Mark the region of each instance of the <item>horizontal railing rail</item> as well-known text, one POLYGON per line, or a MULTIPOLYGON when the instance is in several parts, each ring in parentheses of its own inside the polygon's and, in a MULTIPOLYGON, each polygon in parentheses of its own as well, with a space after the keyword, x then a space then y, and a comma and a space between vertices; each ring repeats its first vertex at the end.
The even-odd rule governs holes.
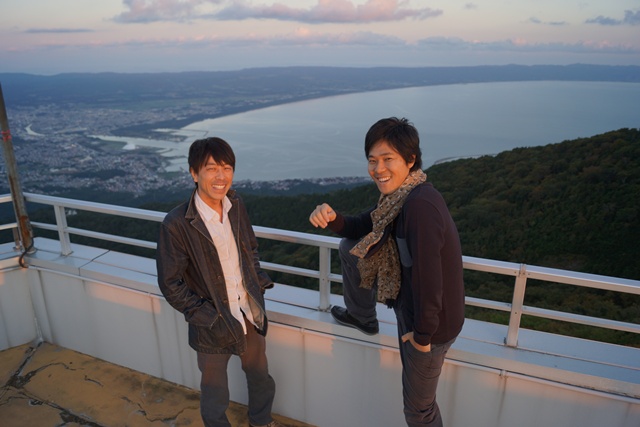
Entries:
MULTIPOLYGON (((465 299, 467 305, 509 313, 508 331, 504 341, 507 346, 516 347, 520 328, 522 315, 531 316, 640 334, 640 324, 622 322, 613 320, 527 306, 524 305, 527 281, 532 279, 544 282, 599 289, 635 295, 640 295, 640 281, 493 260, 463 256, 463 268, 470 270, 514 277, 514 287, 511 303, 469 297, 465 299)), ((30 223, 34 229, 57 231, 61 247, 61 254, 65 256, 72 254, 71 235, 83 236, 101 240, 151 249, 157 249, 157 243, 111 234, 71 227, 67 226, 67 211, 77 210, 157 222, 161 222, 167 213, 98 203, 82 201, 50 196, 25 193, 25 198, 28 203, 52 206, 55 214, 56 224, 37 222, 30 223)), ((260 265, 267 270, 316 279, 319 283, 319 303, 317 309, 325 311, 329 309, 331 283, 342 283, 342 275, 331 272, 331 252, 338 249, 339 238, 258 226, 253 226, 257 237, 264 239, 317 247, 319 252, 319 266, 318 270, 297 267, 263 261, 260 265)), ((0 230, 15 229, 19 226, 16 222, 0 225, 0 230)), ((8 195, 1 195, 0 203, 10 203, 13 199, 8 195)))

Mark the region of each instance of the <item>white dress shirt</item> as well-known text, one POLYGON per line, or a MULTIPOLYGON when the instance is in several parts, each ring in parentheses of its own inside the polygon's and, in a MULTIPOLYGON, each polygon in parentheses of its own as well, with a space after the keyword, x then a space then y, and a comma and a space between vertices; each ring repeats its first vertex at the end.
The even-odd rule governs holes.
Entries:
POLYGON ((223 200, 223 214, 221 219, 219 214, 205 203, 196 191, 195 201, 196 207, 206 226, 217 250, 225 280, 229 303, 232 315, 242 324, 245 335, 247 331, 243 316, 243 312, 253 325, 255 325, 249 304, 248 296, 243 283, 238 250, 229 219, 228 214, 232 206, 230 200, 225 196, 223 200))

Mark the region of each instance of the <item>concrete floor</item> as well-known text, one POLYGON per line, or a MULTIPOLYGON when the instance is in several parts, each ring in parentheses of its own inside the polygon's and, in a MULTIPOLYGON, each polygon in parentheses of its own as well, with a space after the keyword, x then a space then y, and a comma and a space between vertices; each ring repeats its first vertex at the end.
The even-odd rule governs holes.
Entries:
MULTIPOLYGON (((36 347, 28 344, 0 351, 0 426, 5 427, 57 427, 61 426, 120 427, 203 426, 199 411, 199 392, 179 385, 48 343, 43 343, 36 347)), ((233 427, 247 427, 246 406, 232 403, 228 411, 228 416, 233 427)), ((274 418, 288 427, 312 427, 306 424, 274 414, 274 418)))

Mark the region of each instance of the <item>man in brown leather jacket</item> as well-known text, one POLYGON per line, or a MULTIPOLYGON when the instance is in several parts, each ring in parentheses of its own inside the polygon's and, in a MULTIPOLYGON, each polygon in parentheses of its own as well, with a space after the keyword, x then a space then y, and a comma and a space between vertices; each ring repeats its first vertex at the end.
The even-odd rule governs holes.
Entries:
POLYGON ((158 284, 168 303, 184 315, 189 327, 189 344, 197 353, 198 366, 201 372, 201 414, 206 427, 231 426, 225 414, 229 404, 227 365, 232 355, 238 355, 247 378, 249 401, 248 415, 251 426, 281 426, 270 414, 275 392, 275 382, 269 374, 266 353, 267 320, 263 294, 265 289, 273 287, 273 282, 260 267, 256 239, 244 203, 231 187, 235 168, 235 155, 228 142, 215 137, 195 141, 190 147, 188 163, 196 188, 188 201, 178 206, 168 213, 160 227, 157 256, 158 284))

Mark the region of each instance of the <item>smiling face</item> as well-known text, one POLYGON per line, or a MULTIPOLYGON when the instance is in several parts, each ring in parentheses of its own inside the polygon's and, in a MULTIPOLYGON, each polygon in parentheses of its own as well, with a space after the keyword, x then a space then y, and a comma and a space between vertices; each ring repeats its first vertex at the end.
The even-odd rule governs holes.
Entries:
POLYGON ((370 175, 383 195, 391 194, 399 188, 409 174, 414 163, 414 161, 407 163, 399 153, 384 140, 380 140, 369 150, 368 159, 368 170, 370 175))
POLYGON ((197 173, 192 167, 190 172, 194 180, 197 184, 197 190, 199 195, 206 204, 212 208, 219 211, 222 206, 222 201, 231 187, 234 174, 234 169, 231 165, 216 161, 211 155, 197 173))

